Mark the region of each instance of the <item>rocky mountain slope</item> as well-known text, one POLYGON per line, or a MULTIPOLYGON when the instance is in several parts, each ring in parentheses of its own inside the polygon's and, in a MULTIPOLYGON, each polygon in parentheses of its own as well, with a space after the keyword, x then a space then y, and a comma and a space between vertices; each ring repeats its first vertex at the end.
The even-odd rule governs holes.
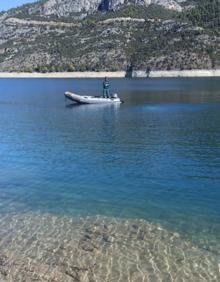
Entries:
MULTIPOLYGON (((89 14, 99 11, 105 12, 106 11, 113 11, 118 10, 124 6, 132 5, 146 7, 150 5, 159 5, 165 8, 178 11, 182 11, 181 3, 186 2, 186 0, 43 0, 31 5, 27 5, 25 8, 28 15, 35 16, 48 17, 52 16, 61 17, 73 16, 77 17, 78 16, 82 18, 89 14)), ((17 13, 22 12, 18 10, 17 13)))
POLYGON ((180 0, 56 0, 42 0, 35 3, 26 5, 0 14, 0 71, 50 71, 121 70, 132 64, 136 69, 145 69, 149 67, 153 69, 181 69, 212 68, 220 66, 220 0, 202 0, 198 1, 180 0))

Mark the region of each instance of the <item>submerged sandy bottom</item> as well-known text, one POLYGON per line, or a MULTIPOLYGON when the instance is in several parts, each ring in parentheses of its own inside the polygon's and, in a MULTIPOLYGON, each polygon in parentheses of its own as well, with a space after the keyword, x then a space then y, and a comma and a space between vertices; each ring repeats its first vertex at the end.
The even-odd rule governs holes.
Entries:
POLYGON ((95 281, 99 282, 116 281, 188 281, 220 281, 219 269, 220 265, 219 257, 208 251, 198 248, 191 243, 182 239, 179 234, 170 232, 158 225, 154 225, 144 220, 127 220, 99 217, 76 218, 64 217, 58 217, 47 214, 34 214, 13 215, 9 214, 0 217, 0 281, 55 281, 59 282, 78 281, 95 281))

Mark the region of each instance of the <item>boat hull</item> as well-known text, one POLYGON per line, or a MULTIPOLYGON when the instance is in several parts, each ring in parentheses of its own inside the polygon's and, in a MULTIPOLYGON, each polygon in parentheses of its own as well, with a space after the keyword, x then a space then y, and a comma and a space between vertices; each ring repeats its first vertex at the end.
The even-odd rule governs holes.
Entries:
POLYGON ((121 98, 107 98, 91 96, 83 96, 70 92, 65 92, 65 94, 64 94, 66 98, 76 103, 83 104, 119 104, 123 102, 119 99, 121 98))

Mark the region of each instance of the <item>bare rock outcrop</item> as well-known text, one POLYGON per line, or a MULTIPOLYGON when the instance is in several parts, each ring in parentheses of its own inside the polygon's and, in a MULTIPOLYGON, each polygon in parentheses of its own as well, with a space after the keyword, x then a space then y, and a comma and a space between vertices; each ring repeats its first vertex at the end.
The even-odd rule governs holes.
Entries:
POLYGON ((73 14, 81 13, 90 14, 99 10, 103 11, 114 10, 118 9, 124 5, 142 5, 146 7, 152 4, 163 6, 167 9, 181 11, 182 9, 180 2, 183 2, 180 0, 48 0, 41 4, 37 4, 34 6, 30 7, 29 12, 30 14, 37 13, 43 16, 48 16, 55 15, 59 17, 64 17, 73 14))

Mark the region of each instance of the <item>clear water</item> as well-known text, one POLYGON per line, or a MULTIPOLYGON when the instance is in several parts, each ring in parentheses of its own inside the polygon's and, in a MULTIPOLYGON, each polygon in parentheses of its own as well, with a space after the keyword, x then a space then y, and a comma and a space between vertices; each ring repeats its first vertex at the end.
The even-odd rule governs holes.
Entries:
POLYGON ((111 79, 112 87, 126 103, 119 105, 72 105, 65 101, 63 94, 67 89, 83 94, 99 94, 103 80, 94 79, 0 79, 0 213, 2 217, 11 215, 36 214, 73 218, 101 216, 116 219, 138 220, 143 219, 154 224, 160 224, 164 228, 176 232, 197 246, 210 251, 219 257, 220 251, 220 79, 161 79, 139 80, 111 79))

